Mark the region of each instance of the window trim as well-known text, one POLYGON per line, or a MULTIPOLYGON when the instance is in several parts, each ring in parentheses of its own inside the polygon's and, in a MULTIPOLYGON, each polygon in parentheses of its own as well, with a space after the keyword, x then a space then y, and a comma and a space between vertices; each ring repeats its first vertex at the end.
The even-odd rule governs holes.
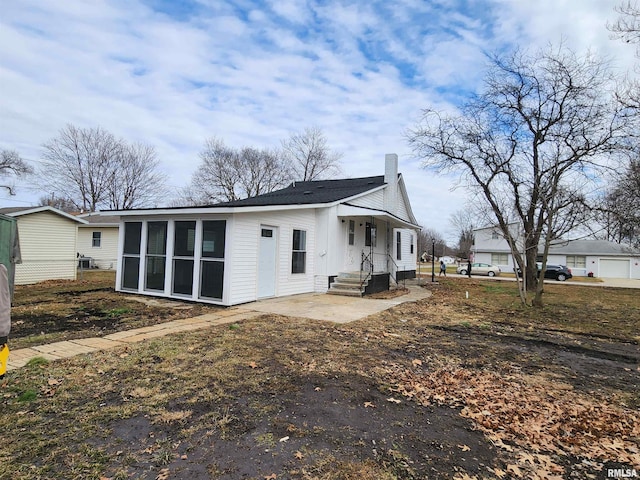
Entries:
POLYGON ((402 236, 400 231, 396 231, 396 259, 398 260, 402 260, 402 236))
POLYGON ((375 222, 365 222, 365 246, 368 247, 373 247, 373 248, 377 247, 377 228, 375 222))
MULTIPOLYGON (((144 225, 142 221, 133 221, 129 222, 124 222, 122 261, 122 266, 120 282, 120 288, 124 291, 138 291, 140 288, 140 280, 142 259, 143 255, 141 254, 143 241, 144 225), (125 286, 126 274, 126 269, 127 259, 137 259, 137 263, 136 286, 125 286), (138 236, 137 248, 135 248, 131 251, 127 253, 127 234, 128 230, 131 235, 132 232, 138 236), (135 232, 132 229, 134 228, 139 231, 135 232)), ((130 242, 129 246, 132 246, 130 242)))
POLYGON ((352 246, 355 245, 355 220, 349 220, 348 227, 348 245, 352 246))
POLYGON ((493 252, 495 253, 491 253, 491 264, 494 265, 508 265, 509 259, 509 254, 504 252, 497 253, 493 252))
POLYGON ((291 270, 291 274, 295 275, 302 274, 306 274, 306 256, 307 252, 306 243, 306 237, 307 231, 300 229, 293 229, 292 236, 292 244, 291 249, 292 253, 291 270), (296 256, 298 259, 302 257, 302 269, 297 271, 298 264, 296 261, 296 256), (298 245, 296 245, 296 232, 299 232, 298 239, 298 245), (296 246, 298 247, 296 250, 296 246))
POLYGON ((101 248, 101 244, 102 232, 100 231, 93 231, 92 234, 92 248, 101 248))
POLYGON ((586 269, 586 256, 584 255, 566 255, 566 266, 570 268, 581 269, 586 269), (580 264, 579 266, 577 260, 581 260, 580 264))
POLYGON ((169 222, 166 220, 154 220, 152 221, 147 221, 146 228, 146 237, 147 239, 145 252, 144 267, 145 271, 144 276, 144 287, 145 291, 156 292, 165 292, 165 285, 167 277, 167 254, 169 227, 169 222), (152 245, 149 241, 151 227, 156 224, 160 225, 164 224, 164 243, 160 251, 162 253, 151 252, 152 247, 157 247, 157 245, 152 245), (162 274, 163 278, 162 288, 153 288, 148 286, 149 280, 149 272, 150 262, 152 263, 158 262, 158 266, 161 265, 163 270, 162 274))

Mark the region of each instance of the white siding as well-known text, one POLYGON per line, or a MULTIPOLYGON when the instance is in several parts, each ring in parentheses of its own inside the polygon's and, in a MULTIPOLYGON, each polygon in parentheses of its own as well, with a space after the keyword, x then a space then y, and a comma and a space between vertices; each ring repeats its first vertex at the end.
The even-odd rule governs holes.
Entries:
POLYGON ((261 225, 275 228, 277 232, 278 259, 276 276, 275 295, 277 297, 314 291, 315 263, 316 258, 315 239, 315 211, 310 210, 291 210, 279 212, 235 214, 227 241, 231 243, 232 250, 225 263, 225 269, 229 269, 229 284, 225 285, 229 290, 228 304, 246 303, 257 299, 257 283, 258 245, 261 225), (306 270, 304 274, 291 274, 293 229, 306 230, 306 270))
POLYGON ((399 196, 399 200, 397 204, 397 209, 395 213, 397 216, 407 221, 410 221, 410 216, 408 211, 407 206, 403 199, 403 198, 400 194, 399 196))
POLYGON ((63 279, 76 280, 76 259, 77 223, 72 220, 68 219, 49 211, 43 211, 17 217, 22 260, 23 264, 16 264, 15 284, 28 284, 51 279, 63 279))
POLYGON ((416 244, 417 240, 415 231, 408 229, 393 229, 393 259, 397 266, 397 270, 402 271, 410 271, 416 269, 417 257, 417 246, 416 244), (401 258, 398 260, 397 241, 397 234, 400 233, 401 243, 401 258), (411 252, 411 237, 413 237, 413 252, 411 252))
POLYGON ((82 255, 93 258, 96 266, 101 269, 115 269, 117 260, 118 248, 118 239, 119 231, 118 227, 107 227, 95 225, 89 226, 82 226, 78 228, 78 236, 77 251, 82 255), (100 247, 93 247, 93 232, 101 232, 101 238, 100 247))
POLYGON ((384 208, 384 188, 376 191, 353 200, 347 202, 351 205, 370 208, 381 210, 385 209, 384 208))

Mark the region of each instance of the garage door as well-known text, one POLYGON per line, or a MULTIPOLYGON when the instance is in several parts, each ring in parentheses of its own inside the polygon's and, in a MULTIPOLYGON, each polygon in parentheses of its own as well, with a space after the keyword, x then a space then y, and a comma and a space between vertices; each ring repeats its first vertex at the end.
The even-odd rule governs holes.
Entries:
POLYGON ((630 278, 630 260, 614 259, 600 259, 600 267, 599 276, 609 278, 630 278))

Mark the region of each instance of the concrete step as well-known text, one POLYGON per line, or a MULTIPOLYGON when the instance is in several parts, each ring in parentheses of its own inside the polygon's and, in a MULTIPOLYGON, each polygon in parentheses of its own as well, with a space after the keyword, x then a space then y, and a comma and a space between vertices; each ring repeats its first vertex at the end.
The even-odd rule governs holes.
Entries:
POLYGON ((352 272, 339 272, 338 277, 338 278, 347 279, 355 279, 360 280, 361 276, 365 276, 366 272, 361 273, 360 271, 356 271, 352 272))
POLYGON ((336 280, 331 284, 331 288, 334 288, 346 290, 357 290, 359 291, 363 289, 366 284, 362 284, 362 288, 360 282, 346 282, 346 283, 340 280, 336 280))
POLYGON ((362 279, 359 277, 345 277, 339 276, 335 278, 334 282, 337 282, 343 284, 355 284, 360 285, 364 279, 364 276, 362 279))
POLYGON ((329 294, 334 295, 338 295, 356 297, 362 297, 362 292, 359 290, 334 288, 333 286, 326 292, 329 294))

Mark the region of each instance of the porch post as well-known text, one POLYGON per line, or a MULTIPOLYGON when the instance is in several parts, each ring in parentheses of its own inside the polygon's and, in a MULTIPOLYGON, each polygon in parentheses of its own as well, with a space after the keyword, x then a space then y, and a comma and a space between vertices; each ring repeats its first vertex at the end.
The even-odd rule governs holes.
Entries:
POLYGON ((435 283, 435 240, 436 239, 432 238, 432 279, 432 283, 435 283))

